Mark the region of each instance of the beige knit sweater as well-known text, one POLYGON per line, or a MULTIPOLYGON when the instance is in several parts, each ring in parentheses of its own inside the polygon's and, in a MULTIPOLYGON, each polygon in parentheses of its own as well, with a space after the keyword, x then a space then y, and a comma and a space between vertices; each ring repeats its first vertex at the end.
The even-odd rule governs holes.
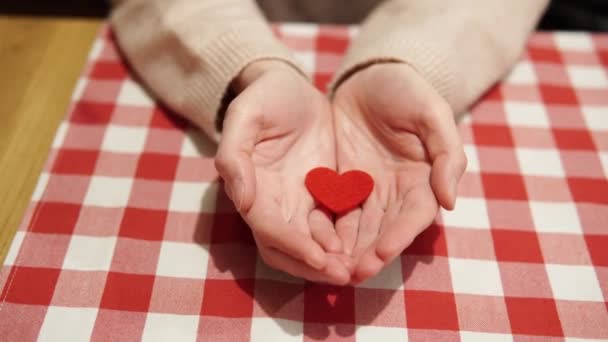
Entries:
POLYGON ((271 58, 280 59, 299 67, 290 52, 274 37, 260 8, 264 11, 269 20, 278 21, 312 20, 341 23, 356 22, 366 16, 359 34, 351 45, 331 87, 339 86, 340 82, 361 67, 377 61, 401 61, 411 65, 436 88, 458 114, 473 102, 490 86, 508 71, 520 54, 528 34, 532 31, 549 0, 393 0, 385 1, 361 0, 260 0, 258 5, 254 0, 116 0, 111 19, 121 48, 138 74, 157 97, 174 110, 197 124, 214 139, 218 139, 215 121, 223 98, 230 83, 246 65, 258 59, 271 58))

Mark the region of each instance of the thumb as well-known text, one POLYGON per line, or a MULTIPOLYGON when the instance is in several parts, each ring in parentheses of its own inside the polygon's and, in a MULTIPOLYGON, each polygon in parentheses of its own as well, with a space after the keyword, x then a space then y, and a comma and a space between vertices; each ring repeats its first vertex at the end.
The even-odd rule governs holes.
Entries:
POLYGON ((255 123, 255 119, 252 120, 253 115, 237 106, 230 105, 225 117, 222 134, 215 159, 215 165, 218 172, 224 181, 227 193, 230 198, 239 212, 247 212, 253 204, 255 197, 256 188, 255 179, 255 169, 251 157, 254 148, 257 131, 260 126, 255 123))

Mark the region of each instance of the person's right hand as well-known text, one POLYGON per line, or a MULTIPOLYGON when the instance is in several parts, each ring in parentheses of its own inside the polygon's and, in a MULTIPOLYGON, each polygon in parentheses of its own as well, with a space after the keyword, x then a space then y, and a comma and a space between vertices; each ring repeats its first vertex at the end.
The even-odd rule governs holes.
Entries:
POLYGON ((229 105, 224 122, 223 131, 215 161, 219 173, 224 180, 227 193, 244 219, 250 227, 262 258, 270 266, 312 281, 345 284, 350 281, 350 259, 342 253, 342 244, 335 231, 331 217, 315 207, 315 203, 304 184, 305 175, 310 169, 320 166, 335 168, 335 155, 331 108, 327 99, 290 65, 276 60, 257 61, 247 66, 233 85, 239 94, 229 105))

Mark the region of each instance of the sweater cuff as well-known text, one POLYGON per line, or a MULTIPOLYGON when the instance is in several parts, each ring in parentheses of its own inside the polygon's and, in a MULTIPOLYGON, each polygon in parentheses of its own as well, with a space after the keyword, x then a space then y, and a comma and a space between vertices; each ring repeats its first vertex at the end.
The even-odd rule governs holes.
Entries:
POLYGON ((292 66, 297 71, 306 77, 305 73, 294 60, 290 51, 279 42, 269 30, 258 30, 258 32, 240 29, 229 31, 221 35, 214 41, 199 51, 200 61, 188 83, 181 108, 183 113, 194 113, 188 118, 200 127, 215 140, 219 140, 222 121, 225 109, 234 95, 228 90, 231 83, 247 65, 255 61, 265 59, 273 59, 280 60, 292 66), (208 118, 213 116, 216 120, 208 120, 208 118))
POLYGON ((460 78, 457 73, 446 47, 434 42, 425 40, 414 32, 403 30, 396 30, 380 39, 376 36, 363 33, 364 37, 359 37, 355 43, 350 49, 341 67, 336 74, 330 86, 331 97, 340 85, 355 73, 375 63, 398 62, 406 63, 413 67, 421 76, 427 80, 450 105, 455 110, 459 110, 463 105, 463 99, 458 98, 461 92, 455 91, 460 78))

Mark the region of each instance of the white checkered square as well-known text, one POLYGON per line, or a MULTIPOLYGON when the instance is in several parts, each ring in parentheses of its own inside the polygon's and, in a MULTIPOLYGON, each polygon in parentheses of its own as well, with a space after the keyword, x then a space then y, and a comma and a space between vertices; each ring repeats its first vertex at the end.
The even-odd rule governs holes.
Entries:
POLYGON ((57 149, 62 146, 68 131, 68 123, 64 121, 62 121, 59 125, 55 134, 55 136, 52 143, 52 147, 53 149, 57 149))
POLYGON ((202 279, 206 277, 209 257, 208 246, 204 247, 195 243, 186 243, 163 241, 161 247, 160 254, 156 274, 162 276, 187 278, 202 279))
POLYGON ((8 266, 14 264, 16 260, 25 236, 25 232, 21 231, 17 231, 14 236, 7 254, 4 261, 4 265, 8 266))
POLYGON ((508 83, 520 85, 531 85, 537 83, 537 78, 533 67, 531 63, 526 61, 521 61, 515 65, 506 79, 507 84, 508 83))
POLYGON ((86 87, 87 82, 87 78, 82 77, 78 79, 74 89, 72 93, 72 97, 71 98, 73 101, 82 98, 82 96, 86 87))
POLYGON ((143 332, 142 341, 148 342, 181 341, 196 341, 199 321, 199 315, 182 315, 172 314, 148 313, 146 319, 145 326, 143 332))
POLYGON ((253 317, 251 324, 251 342, 282 341, 289 342, 291 341, 298 342, 303 340, 303 322, 267 317, 253 317))
POLYGON ((484 199, 478 198, 465 198, 459 197, 456 202, 456 206, 454 210, 450 211, 443 209, 441 211, 442 222, 447 226, 452 227, 482 229, 489 229, 489 221, 486 203, 485 203, 484 199))
POLYGON ((140 153, 144 147, 147 134, 147 130, 145 128, 135 127, 126 127, 113 125, 109 125, 106 129, 102 144, 102 150, 111 152, 132 153, 140 153))
POLYGON ((176 181, 173 185, 169 208, 171 211, 182 212, 213 212, 215 208, 216 199, 218 188, 218 183, 196 182, 182 182, 176 181))
POLYGON ((117 239, 116 237, 94 237, 75 235, 71 239, 64 260, 62 268, 66 269, 88 271, 106 271, 110 269, 112 259, 117 239))
POLYGON ((508 334, 492 333, 482 332, 464 331, 460 331, 461 342, 484 342, 488 341, 497 342, 513 342, 513 336, 508 334))
POLYGON ((546 110, 543 105, 536 103, 530 103, 510 101, 506 101, 504 105, 507 121, 512 125, 535 127, 540 127, 544 128, 549 127, 549 122, 546 110))
POLYGON ((455 294, 456 293, 496 296, 503 296, 503 291, 498 264, 494 261, 479 260, 471 259, 449 258, 450 273, 452 277, 453 286, 455 294))
POLYGON ((582 106, 581 110, 588 128, 593 131, 608 130, 608 106, 582 106))
POLYGON ((147 94, 146 90, 138 83, 137 83, 132 80, 125 80, 122 84, 117 100, 117 104, 135 106, 150 107, 154 106, 154 102, 153 97, 147 94))
POLYGON ((566 69, 570 79, 574 87, 581 88, 606 89, 608 88, 608 81, 605 70, 598 66, 588 66, 572 65, 568 65, 566 69))
POLYGON ((47 311, 41 328, 38 337, 37 341, 88 341, 91 337, 92 332, 97 315, 98 308, 64 307, 50 306, 47 311))
POLYGON ((589 35, 586 35, 575 32, 556 32, 554 36, 557 45, 561 50, 572 51, 579 51, 584 52, 589 51, 593 51, 594 45, 589 35))
POLYGON ((608 176, 608 152, 604 153, 602 151, 599 155, 600 161, 602 165, 604 172, 604 174, 607 178, 608 176))
POLYGON ((515 150, 519 163, 520 168, 523 173, 528 175, 543 176, 563 177, 565 173, 563 167, 560 156, 557 150, 545 149, 516 148, 515 150))
POLYGON ((357 326, 356 331, 356 342, 374 342, 378 341, 393 342, 401 342, 408 341, 407 329, 396 327, 368 326, 357 326))
POLYGON ((479 159, 477 153, 476 147, 473 145, 468 144, 464 144, 463 146, 464 150, 467 160, 467 169, 465 169, 469 172, 476 172, 476 173, 480 171, 479 159))
POLYGON ((39 177, 36 186, 32 195, 32 200, 35 201, 39 201, 42 197, 48 183, 49 178, 49 174, 45 172, 42 172, 39 177))
POLYGON ((582 233, 580 223, 575 205, 571 203, 545 202, 535 201, 531 201, 530 206, 536 231, 540 232, 557 233, 567 233, 580 234, 582 233))
POLYGON ((134 180, 131 178, 105 177, 103 176, 92 176, 83 204, 88 205, 106 207, 124 207, 127 205, 133 181, 134 180))
POLYGON ((593 266, 581 265, 566 265, 548 264, 545 265, 553 294, 554 298, 566 300, 589 301, 604 302, 603 295, 596 275, 593 266))
POLYGON ((297 51, 294 54, 295 58, 299 64, 303 69, 303 71, 309 75, 312 75, 316 69, 315 67, 316 65, 316 54, 311 52, 297 51))

